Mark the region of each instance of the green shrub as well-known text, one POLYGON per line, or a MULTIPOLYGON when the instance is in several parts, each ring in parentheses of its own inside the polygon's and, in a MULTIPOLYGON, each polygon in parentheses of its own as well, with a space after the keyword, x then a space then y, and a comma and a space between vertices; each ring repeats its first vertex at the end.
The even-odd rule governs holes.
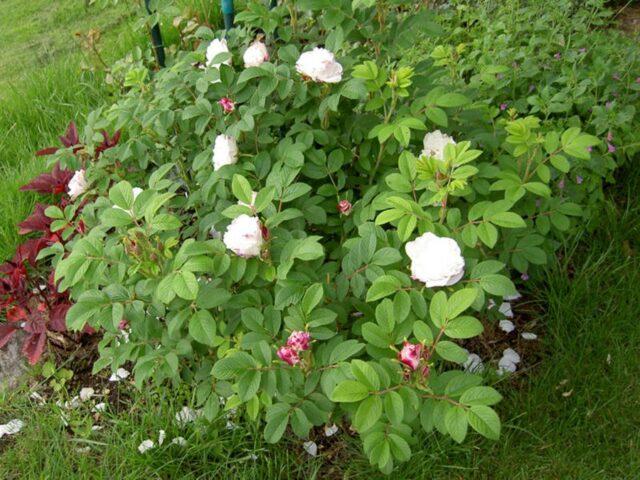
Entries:
POLYGON ((442 60, 400 66, 405 50, 425 37, 443 34, 432 12, 402 3, 365 2, 306 1, 270 10, 254 1, 236 18, 243 26, 228 33, 225 43, 206 27, 195 32, 196 51, 180 51, 168 67, 149 80, 136 66, 129 74, 128 92, 116 105, 93 112, 83 135, 88 144, 99 141, 101 128, 123 130, 122 142, 91 161, 91 147, 75 156, 66 151, 54 156, 66 167, 86 170, 87 186, 81 198, 86 235, 44 251, 54 257, 59 288, 76 301, 67 317, 68 327, 79 330, 87 324, 105 331, 95 371, 133 362, 136 383, 188 382, 194 385, 194 397, 209 419, 218 415, 220 395, 226 399, 224 409, 238 409, 250 419, 265 419, 264 438, 276 443, 288 427, 299 437, 306 438, 311 428, 346 418, 362 437, 365 453, 383 472, 391 472, 395 462, 408 460, 418 430, 436 430, 462 443, 470 427, 488 438, 498 438, 501 423, 492 407, 502 397, 478 374, 464 370, 467 353, 457 342, 482 333, 487 300, 515 294, 510 269, 526 272, 550 258, 563 234, 581 221, 588 186, 599 183, 604 171, 585 168, 602 142, 586 132, 578 117, 563 122, 543 122, 526 112, 509 111, 509 116, 459 80, 449 89, 441 80, 452 66, 442 60), (268 35, 269 62, 243 69, 241 57, 258 27, 268 35), (559 189, 558 182, 581 171, 585 182, 559 189), (338 65, 330 52, 313 49, 320 44, 338 55, 338 65))

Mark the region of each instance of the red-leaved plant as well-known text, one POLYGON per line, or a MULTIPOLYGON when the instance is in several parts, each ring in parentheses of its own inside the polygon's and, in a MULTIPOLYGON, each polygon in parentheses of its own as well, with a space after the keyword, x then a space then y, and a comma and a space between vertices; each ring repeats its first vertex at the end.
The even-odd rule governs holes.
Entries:
MULTIPOLYGON (((67 292, 59 292, 55 283, 52 265, 47 259, 38 260, 38 254, 45 248, 59 242, 64 244, 76 234, 84 232, 84 225, 81 220, 77 220, 79 211, 77 210, 67 235, 60 234, 61 229, 51 230, 53 220, 46 215, 46 209, 52 205, 62 210, 71 202, 67 193, 69 182, 75 173, 71 170, 63 169, 57 162, 51 171, 40 175, 20 189, 24 191, 33 191, 50 196, 55 201, 50 204, 37 203, 31 215, 17 226, 20 235, 39 234, 19 245, 12 259, 0 265, 0 312, 4 313, 7 322, 0 323, 0 348, 4 347, 18 330, 23 330, 26 334, 22 349, 30 364, 36 364, 41 357, 49 340, 60 341, 62 333, 66 331, 65 318, 71 303, 67 292)), ((76 125, 71 121, 64 136, 59 137, 63 146, 72 150, 74 154, 81 155, 85 146, 80 142, 76 125)), ((103 151, 116 145, 121 137, 119 131, 111 137, 103 131, 103 142, 95 147, 94 157, 96 160, 103 151)), ((39 156, 49 155, 58 151, 59 147, 49 147, 35 153, 39 156)), ((92 333, 90 326, 84 333, 92 333)))

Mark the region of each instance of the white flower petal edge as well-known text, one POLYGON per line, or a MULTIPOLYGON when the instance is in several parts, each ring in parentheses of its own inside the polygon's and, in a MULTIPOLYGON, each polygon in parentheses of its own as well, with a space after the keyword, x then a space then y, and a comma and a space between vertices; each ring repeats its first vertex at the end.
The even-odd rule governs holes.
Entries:
POLYGON ((521 335, 522 338, 526 340, 535 340, 538 338, 536 334, 531 332, 523 332, 521 335))
POLYGON ((343 68, 340 63, 336 61, 333 53, 326 49, 317 47, 312 50, 301 54, 296 63, 296 68, 297 72, 315 82, 324 83, 339 83, 342 79, 343 68))
POLYGON ((411 273, 413 278, 423 282, 428 287, 450 286, 456 283, 463 277, 465 264, 459 247, 455 240, 445 237, 438 237, 429 231, 413 241, 406 243, 405 250, 411 260, 411 273))
POLYGON ((262 230, 259 218, 243 214, 233 220, 228 227, 223 239, 224 244, 237 255, 246 258, 258 256, 260 255, 263 243, 262 230))
POLYGON ((237 163, 238 157, 238 150, 235 138, 222 134, 216 137, 213 149, 213 154, 212 161, 215 172, 224 166, 237 163))
POLYGON ((24 422, 18 419, 13 419, 7 423, 0 426, 0 438, 6 435, 13 435, 19 432, 24 426, 24 422))
POLYGON ((423 156, 436 158, 437 160, 444 161, 444 152, 446 145, 451 144, 455 145, 456 143, 452 137, 443 133, 439 129, 426 134, 423 140, 423 149, 422 154, 423 156))
POLYGON ((515 330, 515 325, 509 320, 501 320, 499 323, 499 328, 503 331, 507 333, 509 333, 515 330))
POLYGON ((317 456, 318 448, 316 443, 312 441, 308 441, 303 443, 303 447, 304 449, 309 455, 314 457, 317 456))

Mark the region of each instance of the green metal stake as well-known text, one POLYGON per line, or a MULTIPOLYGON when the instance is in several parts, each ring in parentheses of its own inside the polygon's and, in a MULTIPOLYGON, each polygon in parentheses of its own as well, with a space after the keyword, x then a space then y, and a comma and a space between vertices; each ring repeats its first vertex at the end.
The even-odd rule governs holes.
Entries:
MULTIPOLYGON (((157 23, 151 27, 151 35, 152 43, 154 51, 158 64, 161 68, 165 68, 165 54, 163 42, 159 24, 157 23)), ((145 0, 145 6, 148 13, 150 16, 153 12, 151 10, 150 4, 151 0, 145 0)))
POLYGON ((221 0, 221 7, 223 15, 225 30, 229 30, 233 28, 234 18, 234 7, 233 0, 221 0))

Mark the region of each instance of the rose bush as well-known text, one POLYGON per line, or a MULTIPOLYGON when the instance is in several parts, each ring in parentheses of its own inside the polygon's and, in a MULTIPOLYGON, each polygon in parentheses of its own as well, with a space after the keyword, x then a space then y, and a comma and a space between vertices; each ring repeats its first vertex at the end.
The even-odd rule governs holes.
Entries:
MULTIPOLYGON (((218 416, 222 395, 227 410, 236 409, 251 420, 263 419, 265 439, 276 443, 288 429, 306 439, 312 427, 346 419, 362 437, 365 454, 384 472, 391 472, 395 462, 408 460, 419 430, 440 432, 462 443, 470 427, 488 438, 498 438, 501 422, 492 407, 502 396, 486 383, 492 378, 464 368, 469 356, 458 342, 481 334, 489 299, 498 304, 516 292, 510 271, 529 272, 552 256, 554 246, 582 213, 581 206, 551 184, 590 157, 589 149, 602 143, 576 126, 557 130, 533 116, 515 116, 495 124, 491 108, 438 84, 443 67, 427 62, 398 66, 404 44, 439 32, 423 5, 398 4, 390 9, 377 2, 303 2, 268 11, 261 2, 251 2, 236 18, 242 25, 224 38, 202 26, 192 38, 196 51, 181 51, 149 81, 130 82, 123 99, 90 115, 83 135, 88 145, 98 142, 101 129, 122 129, 121 143, 89 161, 85 156, 83 181, 74 181, 84 232, 44 252, 55 256, 57 288, 75 301, 65 320, 74 331, 90 326, 103 331, 96 371, 133 362, 136 384, 172 382, 193 384, 195 398, 209 420, 218 416), (257 29, 267 34, 266 55, 254 42, 257 29), (131 330, 124 342, 121 327, 123 319, 131 330)), ((78 170, 77 153, 70 149, 55 153, 51 160, 78 170)))

